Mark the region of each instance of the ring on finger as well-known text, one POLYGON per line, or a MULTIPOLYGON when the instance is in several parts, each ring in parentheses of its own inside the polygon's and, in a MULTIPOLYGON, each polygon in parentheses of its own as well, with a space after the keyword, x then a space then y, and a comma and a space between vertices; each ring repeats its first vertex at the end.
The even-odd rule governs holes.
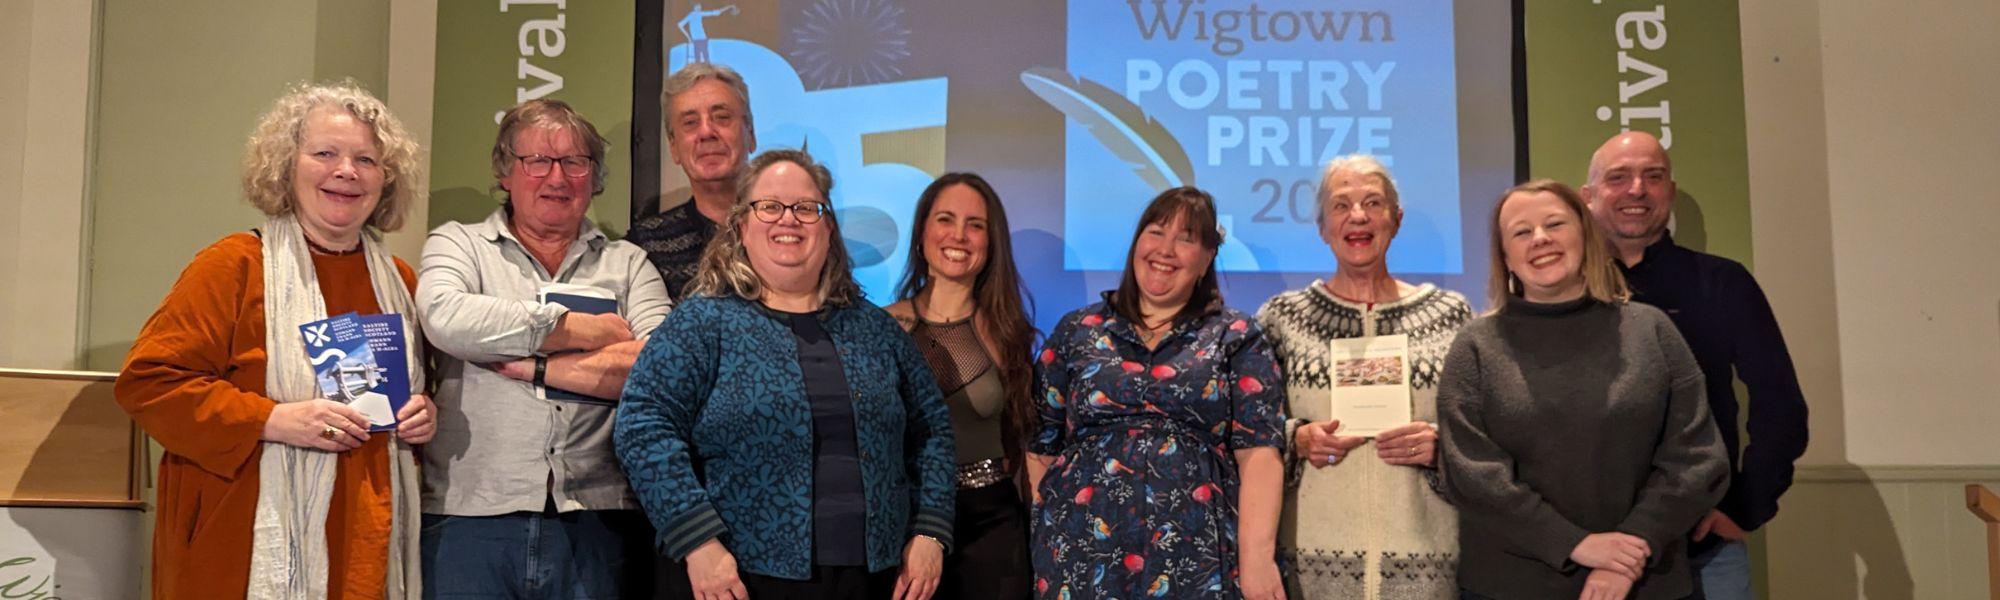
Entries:
POLYGON ((342 433, 340 429, 329 424, 330 425, 325 425, 319 434, 320 437, 327 440, 334 440, 342 433))

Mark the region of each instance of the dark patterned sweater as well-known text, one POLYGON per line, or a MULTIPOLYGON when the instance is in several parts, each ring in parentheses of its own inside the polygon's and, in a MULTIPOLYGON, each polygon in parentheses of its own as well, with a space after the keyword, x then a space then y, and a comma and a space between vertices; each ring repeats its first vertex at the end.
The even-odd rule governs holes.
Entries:
POLYGON ((716 224, 699 212, 695 200, 691 199, 667 211, 653 211, 634 222, 625 240, 638 246, 647 253, 648 260, 660 271, 672 299, 677 302, 685 299, 685 289, 696 274, 699 258, 716 231, 716 224))
POLYGON ((1434 470, 1384 464, 1369 441, 1336 465, 1316 469, 1291 452, 1290 435, 1301 423, 1327 421, 1331 412, 1332 366, 1328 358, 1331 340, 1378 335, 1409 335, 1413 419, 1435 423, 1437 379, 1455 333, 1472 315, 1463 296, 1427 284, 1414 288, 1397 301, 1368 307, 1335 297, 1317 280, 1309 287, 1275 296, 1258 312, 1258 319, 1278 357, 1284 374, 1291 421, 1287 425, 1287 490, 1279 533, 1279 550, 1287 571, 1288 597, 1307 599, 1443 599, 1456 597, 1457 515, 1434 488, 1434 470))

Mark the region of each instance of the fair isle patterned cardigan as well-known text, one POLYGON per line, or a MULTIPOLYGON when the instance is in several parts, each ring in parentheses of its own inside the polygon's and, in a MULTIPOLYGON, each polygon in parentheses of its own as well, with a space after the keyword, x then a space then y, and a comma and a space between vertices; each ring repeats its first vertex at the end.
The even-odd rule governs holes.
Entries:
POLYGON ((1286 427, 1286 493, 1278 541, 1280 563, 1285 569, 1289 599, 1456 599, 1457 515, 1437 491, 1436 470, 1386 464, 1377 456, 1372 441, 1355 449, 1339 464, 1317 469, 1292 452, 1291 435, 1298 425, 1330 419, 1331 367, 1327 359, 1330 340, 1375 335, 1409 334, 1413 418, 1435 423, 1438 375, 1457 330, 1473 316, 1464 296, 1425 283, 1396 301, 1368 307, 1334 297, 1321 282, 1273 297, 1256 316, 1283 369, 1291 418, 1286 427))
MULTIPOLYGON (((795 335, 784 318, 755 302, 733 297, 698 296, 685 300, 650 337, 630 373, 616 416, 615 445, 629 480, 657 531, 656 550, 678 561, 707 540, 718 537, 745 572, 796 580, 808 579, 812 571, 812 411, 803 387, 795 335)), ((927 535, 952 548, 956 464, 948 410, 922 354, 890 315, 858 297, 846 306, 827 306, 817 314, 834 343, 852 398, 866 510, 865 530, 869 572, 899 566, 905 545, 916 535, 927 535)))

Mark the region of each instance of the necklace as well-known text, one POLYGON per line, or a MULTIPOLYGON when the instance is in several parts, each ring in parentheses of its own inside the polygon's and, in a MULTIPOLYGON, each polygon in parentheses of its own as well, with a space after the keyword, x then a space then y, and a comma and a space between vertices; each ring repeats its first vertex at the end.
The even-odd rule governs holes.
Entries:
POLYGON ((936 313, 932 312, 930 304, 927 299, 918 305, 920 319, 936 323, 955 323, 971 317, 978 310, 976 305, 969 309, 962 315, 958 315, 951 318, 935 319, 936 313))
POLYGON ((1170 319, 1157 325, 1148 324, 1144 320, 1140 320, 1134 328, 1145 345, 1151 346, 1162 338, 1171 328, 1172 320, 1170 319))
POLYGON ((362 251, 362 244, 357 244, 354 248, 347 250, 332 250, 315 243, 309 235, 302 235, 310 249, 314 252, 324 255, 333 256, 345 256, 355 254, 362 251))

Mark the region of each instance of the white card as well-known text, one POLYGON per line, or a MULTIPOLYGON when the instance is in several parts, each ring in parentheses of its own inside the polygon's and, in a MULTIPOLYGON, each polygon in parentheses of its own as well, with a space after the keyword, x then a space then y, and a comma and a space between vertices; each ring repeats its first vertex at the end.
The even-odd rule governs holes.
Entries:
POLYGON ((1409 382, 1408 335, 1380 336, 1331 340, 1329 351, 1333 383, 1330 400, 1332 417, 1340 421, 1339 435, 1373 437, 1386 430, 1408 424, 1412 419, 1409 382))

